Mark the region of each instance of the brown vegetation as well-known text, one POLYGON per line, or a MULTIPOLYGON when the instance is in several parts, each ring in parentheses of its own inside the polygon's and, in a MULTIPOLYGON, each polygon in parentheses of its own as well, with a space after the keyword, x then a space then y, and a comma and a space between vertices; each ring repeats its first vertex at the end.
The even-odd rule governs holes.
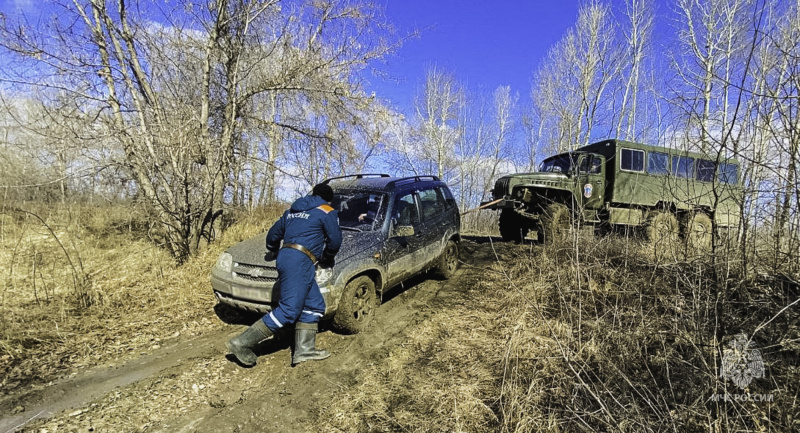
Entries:
POLYGON ((320 421, 330 426, 325 431, 460 431, 464 432, 575 431, 785 431, 798 429, 795 392, 800 351, 797 307, 788 308, 798 297, 798 283, 766 277, 741 278, 741 269, 731 266, 722 283, 712 280, 707 259, 674 251, 673 260, 656 254, 651 244, 615 235, 600 239, 581 239, 579 249, 566 244, 543 247, 522 245, 485 270, 485 278, 464 290, 465 297, 449 298, 439 313, 408 335, 408 343, 393 349, 383 361, 362 372, 357 384, 319 415, 320 421), (743 391, 720 376, 722 350, 734 334, 751 330, 753 344, 762 351, 766 377, 755 380, 743 391), (771 402, 713 402, 714 394, 772 394, 771 402))
POLYGON ((135 211, 122 206, 99 206, 45 207, 24 211, 6 206, 0 214, 0 267, 3 271, 0 311, 0 386, 6 394, 24 386, 45 383, 75 368, 122 361, 160 344, 164 339, 184 333, 200 332, 220 324, 209 317, 215 301, 209 288, 207 274, 220 252, 230 245, 267 229, 283 208, 278 205, 241 215, 239 223, 227 230, 222 239, 181 266, 163 249, 147 241, 148 221, 135 211))

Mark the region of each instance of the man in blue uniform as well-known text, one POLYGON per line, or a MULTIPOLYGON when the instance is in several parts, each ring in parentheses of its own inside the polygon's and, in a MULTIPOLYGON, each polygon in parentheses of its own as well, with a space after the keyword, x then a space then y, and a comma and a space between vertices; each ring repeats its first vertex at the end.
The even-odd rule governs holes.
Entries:
POLYGON ((331 356, 328 351, 316 349, 315 344, 318 323, 325 311, 325 303, 315 279, 315 265, 319 262, 321 266, 332 266, 334 258, 340 247, 342 239, 341 229, 338 224, 338 214, 329 204, 333 198, 332 189, 326 184, 318 184, 313 189, 312 194, 298 199, 269 230, 266 240, 268 255, 277 254, 276 264, 279 275, 280 298, 277 307, 242 333, 227 342, 227 348, 243 365, 250 366, 257 364, 253 348, 260 342, 286 326, 295 323, 295 349, 292 358, 293 365, 309 360, 321 360, 331 356))

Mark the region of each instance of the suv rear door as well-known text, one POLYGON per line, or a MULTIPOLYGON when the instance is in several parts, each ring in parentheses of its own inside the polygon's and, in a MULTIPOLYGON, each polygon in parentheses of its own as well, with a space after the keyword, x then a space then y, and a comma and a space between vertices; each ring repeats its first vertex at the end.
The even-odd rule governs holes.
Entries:
POLYGON ((440 255, 444 246, 443 238, 447 231, 447 228, 453 225, 452 218, 452 212, 448 211, 448 206, 440 188, 436 186, 428 186, 417 191, 422 217, 422 239, 426 264, 428 265, 440 255))

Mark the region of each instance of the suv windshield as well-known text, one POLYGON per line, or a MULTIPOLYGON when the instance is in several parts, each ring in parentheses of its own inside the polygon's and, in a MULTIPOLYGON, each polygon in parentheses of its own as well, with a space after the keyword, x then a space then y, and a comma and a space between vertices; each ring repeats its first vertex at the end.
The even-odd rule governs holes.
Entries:
POLYGON ((540 172, 550 172, 568 174, 572 173, 572 169, 576 164, 577 158, 577 154, 563 154, 544 160, 540 168, 540 172))
POLYGON ((344 229, 351 229, 359 231, 369 231, 379 229, 383 222, 387 204, 386 194, 361 191, 335 191, 331 206, 339 212, 339 225, 344 229))

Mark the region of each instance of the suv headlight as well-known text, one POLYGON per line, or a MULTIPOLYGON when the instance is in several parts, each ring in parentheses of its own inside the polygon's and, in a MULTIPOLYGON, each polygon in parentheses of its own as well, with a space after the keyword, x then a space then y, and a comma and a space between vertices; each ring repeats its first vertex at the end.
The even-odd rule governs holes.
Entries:
POLYGON ((319 286, 323 286, 327 284, 333 274, 332 268, 324 268, 320 267, 316 269, 315 277, 316 281, 319 286))
POLYGON ((231 253, 223 252, 219 257, 215 265, 218 268, 226 272, 231 272, 232 268, 232 264, 233 262, 231 253))

